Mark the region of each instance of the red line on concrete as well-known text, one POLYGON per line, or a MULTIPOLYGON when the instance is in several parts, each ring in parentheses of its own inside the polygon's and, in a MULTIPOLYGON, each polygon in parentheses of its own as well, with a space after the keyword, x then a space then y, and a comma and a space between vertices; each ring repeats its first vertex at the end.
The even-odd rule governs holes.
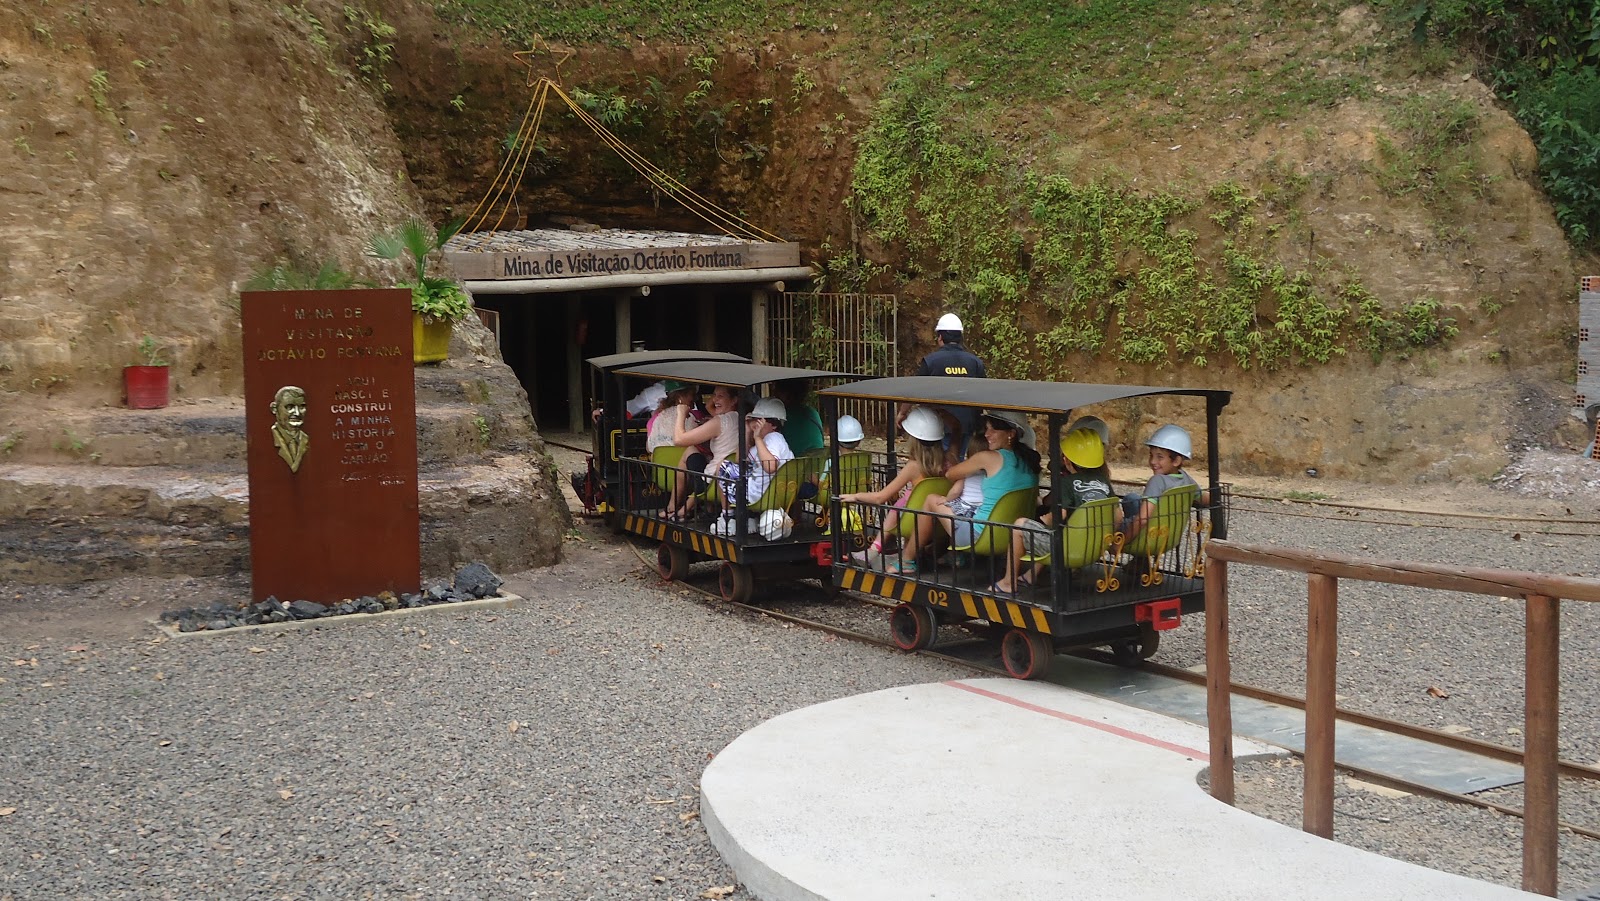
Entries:
POLYGON ((955 681, 947 681, 945 685, 1025 709, 1156 747, 1168 750, 1209 764, 1209 753, 1171 743, 1129 730, 1040 706, 1005 695, 955 681))

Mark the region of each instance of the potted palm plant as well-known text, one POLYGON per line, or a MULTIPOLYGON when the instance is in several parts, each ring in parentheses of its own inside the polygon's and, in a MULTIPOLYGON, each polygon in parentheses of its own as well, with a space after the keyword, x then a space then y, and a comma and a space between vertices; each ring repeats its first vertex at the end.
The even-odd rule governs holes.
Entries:
POLYGON ((462 228, 462 219, 435 228, 419 219, 411 219, 392 232, 376 236, 370 241, 369 254, 380 259, 395 260, 408 255, 413 267, 412 278, 401 285, 412 290, 414 360, 418 363, 440 362, 448 357, 448 345, 454 324, 472 311, 472 301, 457 282, 447 277, 426 275, 428 257, 441 249, 462 228))
POLYGON ((163 409, 169 403, 169 363, 164 357, 165 348, 157 343, 154 337, 146 334, 136 347, 143 363, 124 366, 124 384, 127 407, 134 409, 163 409))

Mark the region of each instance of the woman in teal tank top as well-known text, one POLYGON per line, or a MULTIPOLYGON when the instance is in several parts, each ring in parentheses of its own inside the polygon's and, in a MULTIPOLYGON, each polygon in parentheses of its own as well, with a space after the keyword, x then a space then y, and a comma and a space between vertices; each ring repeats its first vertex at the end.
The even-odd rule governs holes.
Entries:
MULTIPOLYGON (((984 524, 1001 498, 1012 491, 1038 487, 1041 455, 1034 448, 1034 434, 1023 415, 1011 411, 993 410, 984 413, 982 425, 989 449, 972 455, 947 471, 946 477, 954 481, 980 472, 984 473, 982 502, 969 518, 918 517, 916 533, 902 550, 900 572, 914 571, 917 549, 929 546, 933 538, 934 522, 940 523, 956 546, 968 546, 983 531, 984 524)), ((930 512, 949 512, 928 507, 930 512)))

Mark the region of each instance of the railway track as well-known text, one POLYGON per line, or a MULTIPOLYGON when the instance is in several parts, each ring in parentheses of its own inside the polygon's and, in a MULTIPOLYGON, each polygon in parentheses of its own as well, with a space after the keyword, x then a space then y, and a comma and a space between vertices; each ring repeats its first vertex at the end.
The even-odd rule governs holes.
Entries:
MULTIPOLYGON (((1336 715, 1340 720, 1521 766, 1524 757, 1519 749, 1338 707, 1336 715)), ((757 604, 726 602, 721 595, 687 579, 676 584, 721 604, 734 606, 758 615, 876 647, 895 648, 888 640, 836 623, 831 623, 757 604)), ((1339 768, 1361 779, 1406 792, 1443 799, 1522 819, 1523 809, 1470 795, 1443 790, 1395 775, 1340 763, 1339 768)), ((917 652, 987 675, 1010 678, 1002 666, 985 660, 994 645, 991 640, 976 635, 967 639, 943 640, 936 648, 917 652)), ((1231 683, 1232 693, 1303 711, 1306 702, 1300 697, 1240 683, 1231 683)), ((850 592, 831 593, 818 585, 814 597, 789 598, 785 602, 826 603, 830 597, 846 597, 863 606, 887 610, 896 605, 850 592)), ((1205 686, 1204 675, 1146 660, 1141 667, 1147 672, 1191 684, 1205 686)), ((1600 782, 1600 768, 1562 759, 1558 764, 1561 776, 1587 783, 1600 782)), ((1600 830, 1562 821, 1560 827, 1577 835, 1600 840, 1600 830)), ((647 570, 655 573, 655 563, 638 541, 629 540, 629 546, 647 570)), ((1070 653, 1097 662, 1112 664, 1111 655, 1097 650, 1081 650, 1070 653)), ((809 586, 796 582, 786 584, 794 592, 809 592, 809 586)), ((1302 757, 1300 752, 1286 747, 1293 756, 1302 757)))

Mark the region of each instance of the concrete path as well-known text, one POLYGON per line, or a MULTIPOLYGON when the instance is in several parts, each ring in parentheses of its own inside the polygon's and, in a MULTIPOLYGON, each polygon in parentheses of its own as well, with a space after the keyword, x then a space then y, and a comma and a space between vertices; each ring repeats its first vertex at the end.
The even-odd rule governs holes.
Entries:
MULTIPOLYGON (((763 901, 891 901, 895 899, 1131 899, 1323 901, 1436 898, 1475 901, 1536 898, 1520 891, 1419 867, 1318 838, 1214 801, 1195 782, 1208 763, 1206 733, 1200 727, 1051 684, 975 679, 888 689, 792 711, 744 733, 716 756, 702 777, 702 815, 713 842, 748 888, 763 901)), ((1236 738, 1235 756, 1281 752, 1236 738)))

